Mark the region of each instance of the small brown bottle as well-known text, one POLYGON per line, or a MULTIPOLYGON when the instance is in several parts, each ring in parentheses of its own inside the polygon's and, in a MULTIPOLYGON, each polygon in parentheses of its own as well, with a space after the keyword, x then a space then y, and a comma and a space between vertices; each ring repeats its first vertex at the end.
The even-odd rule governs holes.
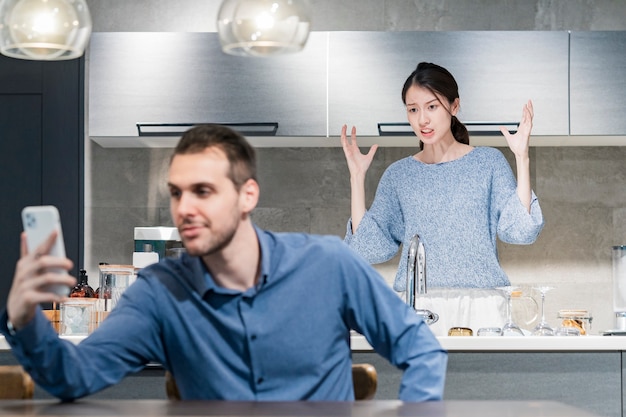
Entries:
POLYGON ((76 286, 74 286, 70 292, 70 297, 89 298, 95 298, 95 293, 93 289, 89 286, 88 281, 88 277, 85 270, 81 268, 78 282, 76 286))

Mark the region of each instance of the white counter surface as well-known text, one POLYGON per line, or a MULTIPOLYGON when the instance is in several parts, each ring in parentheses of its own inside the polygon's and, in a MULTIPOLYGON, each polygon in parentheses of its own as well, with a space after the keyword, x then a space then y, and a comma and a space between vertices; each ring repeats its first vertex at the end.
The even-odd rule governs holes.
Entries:
MULTIPOLYGON (((479 337, 475 336, 467 337, 437 337, 444 348, 451 352, 456 351, 543 351, 626 351, 626 337, 620 336, 606 336, 588 335, 590 336, 566 337, 535 337, 531 336, 519 337, 479 337)), ((374 351, 362 335, 355 334, 351 336, 352 351, 374 351)), ((11 349, 3 336, 0 336, 0 351, 11 349)), ((82 340, 83 336, 62 336, 62 338, 78 343, 82 340)))
MULTIPOLYGON (((470 336, 466 337, 456 336, 443 336, 438 338, 443 348, 451 352, 456 351, 569 351, 626 351, 626 337, 620 336, 607 336, 589 335, 587 336, 565 337, 540 337, 536 336, 510 337, 495 336, 491 337, 484 337, 470 336)), ((371 347, 362 335, 351 335, 351 345, 353 351, 372 351, 371 347)))

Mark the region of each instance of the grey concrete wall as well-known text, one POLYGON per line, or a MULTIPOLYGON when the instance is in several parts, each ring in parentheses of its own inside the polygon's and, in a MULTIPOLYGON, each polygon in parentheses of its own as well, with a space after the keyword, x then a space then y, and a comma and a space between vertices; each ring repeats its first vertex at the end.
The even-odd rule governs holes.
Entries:
MULTIPOLYGON (((626 147, 541 148, 532 149, 533 186, 539 196, 546 219, 546 227, 536 243, 530 246, 500 245, 501 261, 513 283, 529 287, 536 283, 552 285, 556 288, 549 293, 546 306, 548 318, 555 325, 557 311, 562 308, 587 308, 594 314, 593 331, 612 328, 611 246, 626 242, 626 147)), ((626 1, 556 0, 409 1, 405 0, 312 0, 315 30, 626 30, 626 1)), ((88 141, 86 168, 86 266, 95 285, 97 262, 130 263, 133 246, 133 226, 170 225, 165 177, 169 151, 162 149, 104 149, 88 141)), ((261 226, 280 231, 302 231, 343 236, 349 212, 349 192, 348 171, 340 148, 259 148, 260 180, 263 195, 253 218, 261 226)), ((93 17, 95 31, 214 31, 220 0, 88 0, 93 17)), ((380 174, 389 163, 416 151, 411 148, 384 148, 379 150, 368 180, 368 195, 372 198, 380 174)), ((377 267, 388 281, 392 280, 397 259, 377 267)))
MULTIPOLYGON (((325 31, 342 30, 371 30, 376 31, 401 30, 622 30, 626 24, 626 3, 621 0, 310 0, 312 11, 313 30, 325 31)), ((182 31, 215 32, 220 0, 86 0, 93 17, 94 31, 182 31)))

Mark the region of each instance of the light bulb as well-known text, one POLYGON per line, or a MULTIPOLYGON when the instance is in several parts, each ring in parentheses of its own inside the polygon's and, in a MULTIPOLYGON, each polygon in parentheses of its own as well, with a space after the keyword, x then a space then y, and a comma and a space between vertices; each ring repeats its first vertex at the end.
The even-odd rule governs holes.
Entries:
POLYGON ((308 1, 304 0, 224 0, 218 14, 218 30, 222 47, 224 52, 235 55, 241 55, 264 56, 287 53, 296 52, 302 49, 306 43, 311 26, 308 1))
POLYGON ((91 31, 91 19, 86 5, 83 0, 4 0, 0 6, 0 15, 2 19, 0 26, 0 47, 3 54, 18 58, 38 60, 54 60, 75 58, 81 56, 88 42, 91 31))

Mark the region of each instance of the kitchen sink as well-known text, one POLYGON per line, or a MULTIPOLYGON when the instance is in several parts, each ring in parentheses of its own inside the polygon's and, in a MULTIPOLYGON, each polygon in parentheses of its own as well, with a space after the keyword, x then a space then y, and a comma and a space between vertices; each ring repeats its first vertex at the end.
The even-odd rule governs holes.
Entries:
POLYGON ((456 327, 471 328, 475 336, 479 328, 488 327, 502 327, 506 317, 506 300, 500 291, 492 289, 444 288, 429 288, 427 294, 418 295, 416 301, 416 309, 427 309, 439 315, 439 319, 429 326, 436 336, 447 336, 449 328, 456 327))

